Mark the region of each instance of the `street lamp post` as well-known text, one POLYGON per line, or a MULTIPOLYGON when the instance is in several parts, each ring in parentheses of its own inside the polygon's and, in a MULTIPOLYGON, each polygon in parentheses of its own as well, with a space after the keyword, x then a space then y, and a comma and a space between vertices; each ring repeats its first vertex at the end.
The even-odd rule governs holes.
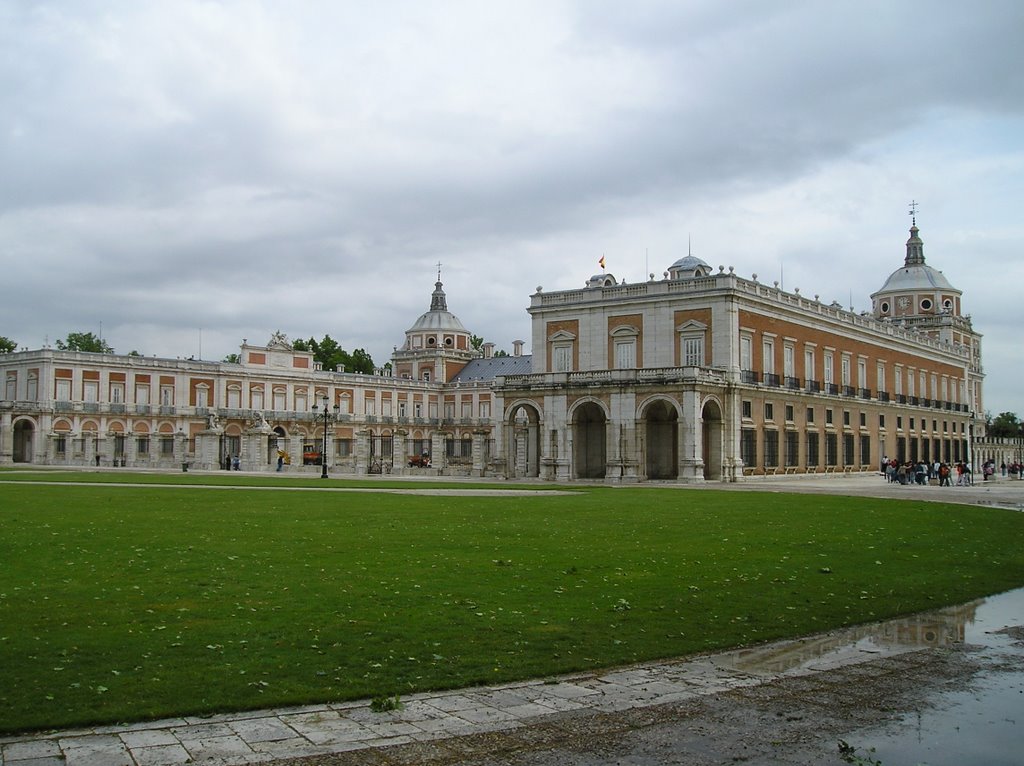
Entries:
POLYGON ((327 460, 328 440, 328 426, 330 422, 337 419, 339 411, 339 404, 334 404, 332 412, 329 406, 329 399, 326 394, 321 396, 322 408, 322 417, 318 411, 320 408, 317 404, 313 404, 311 408, 314 414, 315 419, 323 418, 323 444, 321 454, 321 466, 322 464, 321 478, 325 479, 328 478, 327 460))

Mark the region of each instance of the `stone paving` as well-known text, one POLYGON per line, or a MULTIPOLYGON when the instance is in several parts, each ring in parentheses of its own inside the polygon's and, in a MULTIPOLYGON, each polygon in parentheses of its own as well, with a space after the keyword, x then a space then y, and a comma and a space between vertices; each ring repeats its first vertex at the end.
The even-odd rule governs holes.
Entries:
POLYGON ((863 627, 810 638, 670 662, 644 664, 606 671, 498 686, 414 695, 403 699, 401 710, 374 713, 369 700, 193 718, 189 717, 126 725, 0 738, 0 766, 169 766, 191 764, 226 766, 323 755, 494 732, 507 732, 522 726, 544 724, 545 718, 575 711, 582 713, 613 713, 667 704, 764 684, 785 677, 807 675, 916 651, 916 647, 865 642, 863 627))

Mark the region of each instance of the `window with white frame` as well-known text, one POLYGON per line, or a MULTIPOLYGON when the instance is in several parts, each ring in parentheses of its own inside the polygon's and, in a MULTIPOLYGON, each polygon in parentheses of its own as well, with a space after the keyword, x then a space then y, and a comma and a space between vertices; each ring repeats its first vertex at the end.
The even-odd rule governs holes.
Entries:
POLYGON ((398 416, 403 418, 407 416, 407 403, 404 401, 400 401, 398 404, 398 416))
POLYGON ((706 341, 707 325, 691 319, 676 328, 680 344, 680 362, 683 367, 700 367, 706 365, 706 341))
POLYGON ((110 401, 113 403, 124 403, 124 383, 117 382, 117 383, 110 383, 110 401))
POLYGON ((740 368, 743 370, 752 370, 752 338, 748 335, 742 335, 740 339, 740 368))
POLYGON ((614 329, 611 334, 613 339, 614 353, 614 368, 619 369, 634 369, 637 365, 637 340, 639 333, 636 328, 628 326, 621 326, 614 329))
POLYGON ((927 389, 927 374, 923 371, 919 371, 919 382, 920 386, 919 391, 919 396, 922 398, 928 398, 927 389))
POLYGON ((774 374, 775 370, 775 348, 774 339, 767 338, 763 340, 763 372, 766 374, 774 374))
POLYGON ((576 336, 568 331, 561 330, 552 334, 548 339, 551 350, 551 372, 568 372, 574 370, 573 353, 576 336))
POLYGON ((276 411, 284 411, 286 408, 286 390, 282 388, 280 389, 274 389, 273 394, 273 409, 276 411))
POLYGON ((867 364, 866 360, 860 359, 857 366, 858 372, 858 387, 862 389, 867 389, 867 364))
POLYGON ((703 366, 705 358, 704 336, 682 337, 682 354, 683 366, 694 367, 703 366))
POLYGON ((807 348, 804 355, 804 374, 806 379, 811 380, 816 380, 815 365, 815 349, 807 348))
POLYGON ((250 396, 251 408, 255 410, 262 410, 264 407, 264 393, 262 388, 253 388, 250 392, 250 396))
POLYGON ((783 373, 785 377, 790 378, 795 377, 795 349, 791 344, 786 344, 784 347, 784 369, 783 373))
POLYGON ((235 409, 241 409, 241 390, 239 386, 234 386, 227 389, 228 408, 235 409))
POLYGON ((907 395, 911 397, 915 397, 915 375, 913 370, 908 370, 907 379, 907 395))
POLYGON ((844 354, 841 359, 841 385, 846 386, 851 386, 851 361, 850 357, 844 354))
POLYGON ((204 384, 196 387, 196 408, 205 408, 209 406, 209 387, 204 384))
POLYGON ((83 382, 83 400, 86 402, 93 403, 98 401, 98 394, 99 382, 95 380, 88 380, 83 382))
POLYGON ((62 402, 71 402, 71 379, 56 379, 56 400, 62 402))
POLYGON ((32 401, 36 401, 38 398, 38 373, 31 371, 28 373, 27 384, 27 400, 32 401))
POLYGON ((894 391, 895 395, 900 396, 903 394, 903 369, 901 365, 896 365, 894 375, 894 391))
POLYGON ((17 372, 13 371, 8 371, 6 377, 6 381, 5 398, 9 401, 13 401, 17 399, 17 372))
POLYGON ((490 402, 485 401, 481 401, 479 405, 480 418, 485 419, 490 418, 491 411, 490 402))
POLYGON ((881 392, 886 391, 885 380, 885 368, 884 364, 880 363, 877 366, 877 391, 881 392))
POLYGON ((830 351, 826 351, 824 354, 823 360, 824 366, 823 368, 824 384, 834 384, 834 354, 830 351))
POLYGON ((160 385, 160 402, 161 406, 169 406, 174 404, 174 389, 172 385, 160 385))
POLYGON ((351 399, 350 395, 347 393, 342 393, 338 401, 339 407, 339 414, 349 414, 352 412, 351 399))
POLYGON ((135 403, 141 405, 148 405, 150 402, 150 387, 148 383, 137 383, 135 389, 135 403))

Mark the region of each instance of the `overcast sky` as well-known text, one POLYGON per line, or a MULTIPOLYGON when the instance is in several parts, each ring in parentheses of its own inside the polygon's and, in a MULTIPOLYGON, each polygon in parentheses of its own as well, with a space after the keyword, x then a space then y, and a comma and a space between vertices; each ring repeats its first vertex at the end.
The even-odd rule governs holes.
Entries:
POLYGON ((903 260, 913 198, 927 261, 964 292, 964 308, 984 337, 987 410, 1021 412, 1024 154, 1024 4, 1017 0, 901 2, 495 1, 439 2, 147 2, 106 0, 45 3, 0 2, 0 334, 32 349, 78 330, 101 334, 118 352, 217 359, 281 330, 291 338, 330 335, 349 350, 363 346, 380 365, 429 303, 439 261, 450 310, 473 332, 510 351, 513 338, 529 339, 529 294, 582 286, 605 254, 608 272, 635 283, 691 251, 715 267, 722 265, 860 310, 903 260))

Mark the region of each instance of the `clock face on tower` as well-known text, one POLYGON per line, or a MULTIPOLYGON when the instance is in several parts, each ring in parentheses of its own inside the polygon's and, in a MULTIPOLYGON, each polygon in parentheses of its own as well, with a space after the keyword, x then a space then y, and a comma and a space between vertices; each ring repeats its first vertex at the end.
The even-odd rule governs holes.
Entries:
POLYGON ((898 306, 902 309, 906 309, 910 304, 910 299, 905 296, 904 297, 900 297, 897 301, 898 306))

